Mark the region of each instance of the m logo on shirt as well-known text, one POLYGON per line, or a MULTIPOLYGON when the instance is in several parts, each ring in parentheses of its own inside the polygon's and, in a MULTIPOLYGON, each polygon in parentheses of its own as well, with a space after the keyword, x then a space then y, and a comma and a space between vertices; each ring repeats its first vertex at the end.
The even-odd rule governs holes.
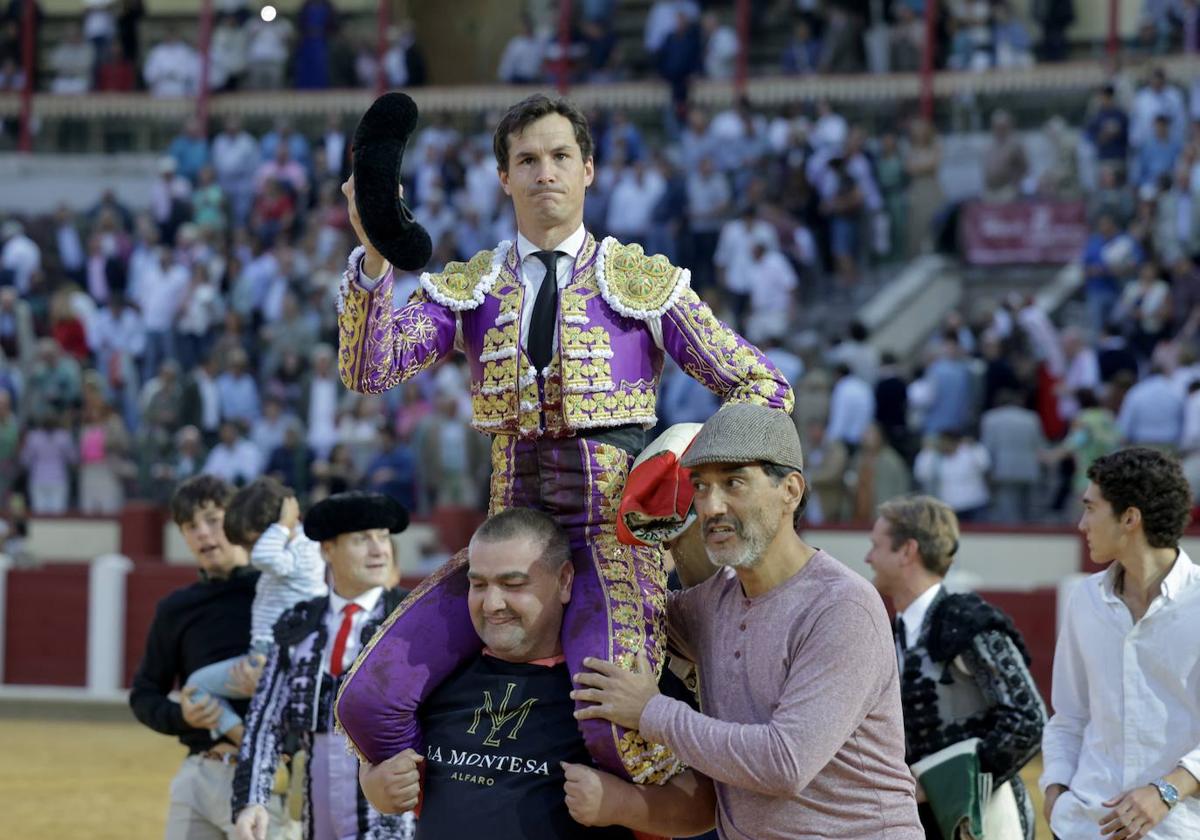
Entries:
POLYGON ((484 690, 484 703, 474 711, 473 721, 466 733, 474 735, 485 713, 490 723, 490 730, 483 743, 488 746, 497 747, 501 745, 500 738, 505 727, 511 725, 506 736, 511 740, 516 740, 519 732, 537 698, 530 698, 517 707, 509 710, 508 705, 512 694, 516 687, 515 683, 510 682, 498 709, 495 709, 491 691, 484 690))

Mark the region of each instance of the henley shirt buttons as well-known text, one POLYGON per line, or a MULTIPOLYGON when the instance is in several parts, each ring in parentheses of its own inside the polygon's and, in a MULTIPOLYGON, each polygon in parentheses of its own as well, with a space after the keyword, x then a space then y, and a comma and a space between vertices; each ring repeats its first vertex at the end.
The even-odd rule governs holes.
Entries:
POLYGON ((735 659, 740 659, 741 654, 740 651, 735 651, 734 655, 735 659))
POLYGON ((747 628, 747 627, 746 623, 741 623, 740 626, 740 630, 744 632, 747 628))

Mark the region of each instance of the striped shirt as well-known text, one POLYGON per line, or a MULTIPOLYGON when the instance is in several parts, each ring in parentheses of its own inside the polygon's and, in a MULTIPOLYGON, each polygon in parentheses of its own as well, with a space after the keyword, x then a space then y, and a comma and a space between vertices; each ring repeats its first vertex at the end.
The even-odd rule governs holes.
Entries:
POLYGON ((258 582, 251 615, 251 647, 273 643, 273 628, 280 615, 295 604, 328 593, 328 588, 325 581, 325 564, 321 555, 319 543, 309 540, 299 528, 294 536, 284 526, 274 523, 264 532, 255 544, 250 556, 250 563, 262 572, 258 582))

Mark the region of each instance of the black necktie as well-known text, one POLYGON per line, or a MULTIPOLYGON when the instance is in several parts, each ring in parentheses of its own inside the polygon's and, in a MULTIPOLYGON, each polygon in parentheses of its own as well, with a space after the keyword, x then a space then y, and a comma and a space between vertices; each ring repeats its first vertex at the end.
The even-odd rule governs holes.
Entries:
POLYGON ((894 636, 900 646, 901 650, 906 650, 908 646, 907 644, 906 629, 902 618, 897 614, 894 624, 894 636))
POLYGON ((530 322, 527 349, 530 360, 539 373, 550 364, 552 356, 553 338, 557 320, 558 298, 556 267, 558 257, 565 254, 557 251, 538 251, 531 254, 545 265, 546 271, 534 303, 530 322))

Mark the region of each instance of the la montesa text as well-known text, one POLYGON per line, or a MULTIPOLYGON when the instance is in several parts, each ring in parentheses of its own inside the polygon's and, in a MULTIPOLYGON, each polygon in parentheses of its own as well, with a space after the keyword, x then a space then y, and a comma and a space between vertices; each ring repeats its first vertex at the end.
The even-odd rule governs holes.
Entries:
MULTIPOLYGON (((546 776, 550 775, 548 762, 516 756, 483 754, 475 752, 461 751, 451 748, 447 750, 447 754, 444 758, 441 747, 431 746, 428 753, 428 760, 452 766, 499 770, 517 774, 536 774, 546 776)), ((491 782, 464 776, 461 780, 487 784, 491 782)))

